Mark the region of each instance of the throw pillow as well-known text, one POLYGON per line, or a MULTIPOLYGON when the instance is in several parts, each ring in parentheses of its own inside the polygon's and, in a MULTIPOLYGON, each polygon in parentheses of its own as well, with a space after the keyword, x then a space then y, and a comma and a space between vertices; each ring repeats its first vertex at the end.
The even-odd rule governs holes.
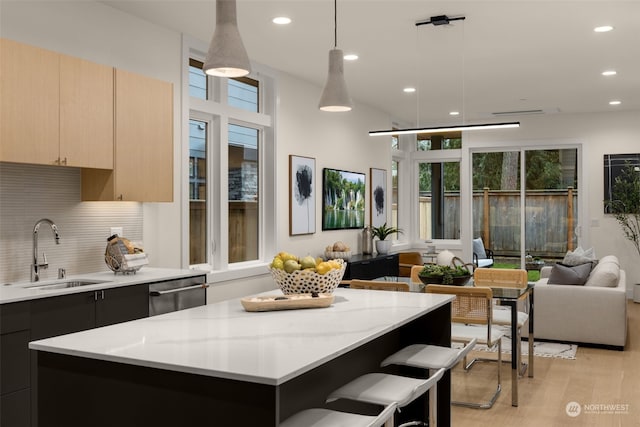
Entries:
POLYGON ((478 259, 486 259, 487 257, 485 250, 484 245, 482 238, 476 238, 478 239, 473 239, 473 252, 477 255, 478 259))
POLYGON ((548 280, 548 284, 571 285, 584 285, 588 278, 591 271, 591 263, 586 263, 575 266, 570 266, 559 263, 554 265, 551 272, 548 280))
POLYGON ((617 263, 613 262, 603 262, 605 263, 600 263, 594 268, 585 285, 585 286, 608 287, 616 287, 618 283, 620 275, 620 269, 617 263))
POLYGON ((562 264, 573 266, 575 266, 589 262, 593 264, 597 263, 594 252, 593 247, 585 250, 579 247, 572 251, 568 251, 563 259, 562 264))

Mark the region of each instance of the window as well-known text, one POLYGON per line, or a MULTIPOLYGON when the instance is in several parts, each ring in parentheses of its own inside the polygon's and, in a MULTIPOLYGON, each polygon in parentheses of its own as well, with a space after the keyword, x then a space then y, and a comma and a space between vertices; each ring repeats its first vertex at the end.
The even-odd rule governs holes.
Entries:
POLYGON ((207 132, 207 123, 202 121, 190 120, 189 123, 189 220, 190 234, 189 261, 190 265, 197 264, 202 264, 206 262, 207 209, 207 152, 206 148, 207 132))
POLYGON ((443 135, 418 134, 416 145, 417 151, 446 150, 453 149, 460 149, 462 145, 461 133, 457 132, 452 132, 442 136, 443 135))
POLYGON ((189 95, 192 97, 202 99, 208 99, 208 81, 206 75, 202 70, 203 64, 202 62, 194 59, 189 59, 189 95))
POLYGON ((391 167, 392 189, 391 187, 392 200, 391 221, 391 225, 396 228, 400 228, 399 225, 398 213, 399 199, 399 174, 398 176, 400 162, 396 160, 392 160, 391 167))
POLYGON ((183 242, 188 248, 188 265, 209 269, 214 273, 224 273, 219 280, 250 275, 255 271, 263 273, 265 253, 273 253, 275 222, 275 204, 262 201, 275 199, 275 173, 272 160, 275 154, 272 131, 275 102, 270 99, 262 99, 263 85, 271 85, 271 78, 262 74, 259 81, 248 77, 229 79, 207 76, 201 70, 200 52, 189 46, 188 50, 196 55, 185 62, 189 81, 188 124, 189 129, 188 180, 189 203, 188 207, 189 237, 183 242))
POLYGON ((259 201, 258 130, 247 127, 231 124, 229 128, 228 143, 228 206, 229 228, 228 236, 229 246, 229 263, 258 260, 258 249, 259 223, 258 219, 259 201))
POLYGON ((460 239, 460 163, 456 160, 446 162, 422 162, 418 164, 418 174, 419 200, 418 207, 419 229, 419 236, 420 240, 443 239, 460 239))

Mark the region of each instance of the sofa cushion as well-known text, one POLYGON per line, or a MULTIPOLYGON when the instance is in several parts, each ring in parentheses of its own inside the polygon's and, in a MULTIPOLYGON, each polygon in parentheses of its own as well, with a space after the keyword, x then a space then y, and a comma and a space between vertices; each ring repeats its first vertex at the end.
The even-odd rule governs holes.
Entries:
POLYGON ((573 266, 579 265, 584 263, 591 262, 595 265, 597 262, 593 247, 585 250, 580 246, 573 251, 568 251, 563 259, 562 264, 573 266))
POLYGON ((605 287, 616 287, 618 283, 620 275, 620 268, 617 262, 611 260, 604 262, 599 262, 593 269, 588 279, 585 284, 585 286, 605 287))
POLYGON ((480 259, 486 259, 487 257, 485 250, 484 244, 482 238, 476 238, 478 239, 473 239, 473 251, 477 256, 480 259))
POLYGON ((588 278, 591 271, 591 262, 586 263, 574 266, 565 265, 561 263, 554 265, 548 279, 548 284, 573 285, 584 285, 588 278))

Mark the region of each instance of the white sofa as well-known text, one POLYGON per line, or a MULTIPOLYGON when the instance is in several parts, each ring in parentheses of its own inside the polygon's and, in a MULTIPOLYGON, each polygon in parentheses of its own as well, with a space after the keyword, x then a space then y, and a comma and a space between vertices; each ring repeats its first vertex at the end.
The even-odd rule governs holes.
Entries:
POLYGON ((534 338, 566 342, 587 343, 614 347, 623 351, 626 342, 627 332, 626 272, 620 268, 616 256, 608 256, 602 258, 589 274, 587 281, 584 285, 554 284, 548 283, 553 267, 547 266, 542 268, 540 280, 536 282, 534 292, 534 338))

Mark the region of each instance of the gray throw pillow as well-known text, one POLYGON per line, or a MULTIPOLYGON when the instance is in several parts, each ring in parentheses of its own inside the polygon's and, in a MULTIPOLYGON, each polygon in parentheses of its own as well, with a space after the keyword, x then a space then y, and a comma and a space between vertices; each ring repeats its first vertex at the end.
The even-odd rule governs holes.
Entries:
POLYGON ((485 250, 484 245, 482 238, 476 238, 478 239, 473 239, 473 251, 477 256, 480 259, 486 259, 487 257, 485 250))
POLYGON ((590 262, 592 263, 592 267, 597 264, 597 260, 595 256, 593 248, 585 250, 579 247, 572 251, 568 251, 563 259, 562 264, 571 266, 575 266, 590 262))
POLYGON ((592 268, 592 264, 590 262, 574 266, 570 266, 559 263, 553 266, 553 267, 548 280, 548 284, 571 285, 584 285, 588 278, 592 268))

